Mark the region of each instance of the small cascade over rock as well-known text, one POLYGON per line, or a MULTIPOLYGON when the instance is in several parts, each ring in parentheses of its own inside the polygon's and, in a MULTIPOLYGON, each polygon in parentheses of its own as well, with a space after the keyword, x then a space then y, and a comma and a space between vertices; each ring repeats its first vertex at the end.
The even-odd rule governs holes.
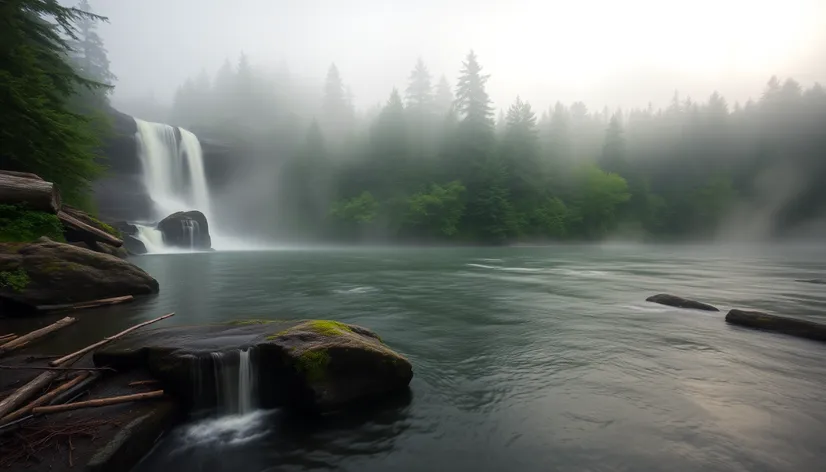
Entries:
POLYGON ((195 408, 216 408, 221 414, 244 414, 252 412, 258 403, 256 398, 258 394, 256 386, 256 373, 251 348, 226 351, 217 351, 201 354, 192 355, 190 359, 190 367, 193 377, 193 396, 195 408))

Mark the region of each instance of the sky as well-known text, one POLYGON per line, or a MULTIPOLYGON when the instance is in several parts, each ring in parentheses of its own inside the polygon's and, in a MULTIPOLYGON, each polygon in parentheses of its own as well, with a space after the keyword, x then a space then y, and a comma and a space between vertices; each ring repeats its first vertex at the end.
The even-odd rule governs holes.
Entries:
POLYGON ((491 74, 487 87, 496 107, 507 106, 519 95, 541 110, 557 102, 584 101, 591 109, 666 106, 675 91, 701 101, 717 90, 731 102, 759 97, 769 76, 793 77, 806 86, 818 82, 826 85, 826 0, 404 0, 89 0, 94 10, 110 19, 99 30, 108 49, 113 72, 118 76, 114 100, 141 100, 151 97, 168 103, 178 85, 204 69, 212 74, 227 58, 236 59, 243 51, 255 66, 274 67, 285 62, 294 77, 320 81, 330 64, 335 61, 359 108, 366 108, 385 100, 394 86, 404 89, 407 77, 418 57, 422 58, 436 77, 444 73, 453 84, 464 57, 470 49, 475 50, 486 73, 491 74))

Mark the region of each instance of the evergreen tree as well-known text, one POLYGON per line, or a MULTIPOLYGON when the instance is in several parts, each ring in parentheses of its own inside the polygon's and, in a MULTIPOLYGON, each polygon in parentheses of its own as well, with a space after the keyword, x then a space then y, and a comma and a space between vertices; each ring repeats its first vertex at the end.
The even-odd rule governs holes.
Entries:
POLYGON ((434 99, 432 90, 430 73, 420 57, 410 75, 409 84, 406 90, 406 98, 408 122, 410 133, 410 143, 413 157, 420 159, 428 157, 434 153, 435 144, 433 140, 434 124, 434 99))
POLYGON ((350 132, 352 128, 353 113, 352 108, 352 98, 349 90, 345 88, 338 69, 336 65, 332 64, 329 69, 325 83, 322 104, 322 117, 321 124, 326 136, 334 143, 340 143, 350 132))
POLYGON ((454 97, 449 83, 444 75, 442 75, 437 85, 434 100, 434 109, 437 116, 443 118, 453 107, 454 97))
POLYGON ((71 52, 69 41, 80 41, 77 22, 88 20, 100 20, 104 18, 80 10, 61 6, 57 0, 20 0, 0 6, 0 107, 3 111, 0 115, 0 168, 38 173, 46 180, 55 182, 60 189, 65 202, 86 207, 89 184, 102 170, 95 160, 95 151, 99 143, 90 119, 69 109, 69 101, 72 95, 85 88, 101 90, 105 86, 77 73, 67 59, 71 52))

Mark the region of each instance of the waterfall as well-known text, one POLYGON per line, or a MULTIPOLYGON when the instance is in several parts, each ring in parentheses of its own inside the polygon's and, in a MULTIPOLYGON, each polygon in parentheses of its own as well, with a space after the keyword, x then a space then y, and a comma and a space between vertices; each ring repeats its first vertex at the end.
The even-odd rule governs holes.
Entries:
POLYGON ((255 387, 254 383, 255 379, 252 364, 250 360, 250 349, 240 351, 239 361, 238 404, 240 413, 247 413, 253 410, 254 404, 255 387))
POLYGON ((218 352, 210 353, 212 364, 216 403, 221 412, 235 414, 243 414, 251 412, 255 405, 256 388, 255 381, 255 371, 251 356, 251 349, 226 353, 218 352))
POLYGON ((138 231, 136 238, 144 244, 148 253, 160 253, 167 252, 168 249, 164 242, 162 233, 154 227, 139 224, 135 224, 138 231))
MULTIPOLYGON (((210 196, 206 180, 201 145, 196 135, 189 131, 164 124, 149 122, 135 118, 137 129, 136 137, 140 159, 143 166, 143 177, 145 188, 154 205, 153 216, 156 221, 178 211, 199 210, 206 216, 214 230, 215 224, 212 218, 210 196)), ((171 252, 163 243, 162 237, 158 243, 152 232, 153 228, 139 226, 139 238, 147 247, 148 253, 171 252)), ((184 234, 188 234, 193 247, 198 228, 190 226, 184 229, 184 234)))

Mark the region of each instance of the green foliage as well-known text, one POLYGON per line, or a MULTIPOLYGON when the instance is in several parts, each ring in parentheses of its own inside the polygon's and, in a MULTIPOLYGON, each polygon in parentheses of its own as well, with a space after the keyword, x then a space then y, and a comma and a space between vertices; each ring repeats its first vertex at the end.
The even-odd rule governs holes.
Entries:
POLYGON ((579 189, 572 201, 569 216, 569 224, 573 226, 578 233, 588 238, 599 238, 607 235, 611 230, 615 229, 619 221, 619 210, 621 205, 630 199, 626 180, 617 174, 604 172, 594 165, 590 165, 580 170, 579 181, 579 189))
POLYGON ((404 225, 413 233, 435 237, 453 237, 458 233, 465 206, 463 196, 466 190, 460 181, 453 181, 445 185, 431 184, 427 191, 417 193, 411 196, 407 202, 408 207, 404 225))
POLYGON ((56 215, 43 212, 28 210, 18 205, 0 205, 0 242, 28 242, 33 241, 42 236, 46 236, 55 241, 64 241, 62 225, 56 215))
POLYGON ((379 204, 370 192, 365 191, 361 195, 345 200, 341 200, 334 203, 330 211, 331 216, 343 222, 352 223, 358 225, 365 225, 371 223, 376 217, 378 210, 379 204))
POLYGON ((15 292, 22 292, 28 285, 31 281, 26 272, 23 268, 19 268, 15 271, 0 271, 0 287, 8 288, 15 292))

